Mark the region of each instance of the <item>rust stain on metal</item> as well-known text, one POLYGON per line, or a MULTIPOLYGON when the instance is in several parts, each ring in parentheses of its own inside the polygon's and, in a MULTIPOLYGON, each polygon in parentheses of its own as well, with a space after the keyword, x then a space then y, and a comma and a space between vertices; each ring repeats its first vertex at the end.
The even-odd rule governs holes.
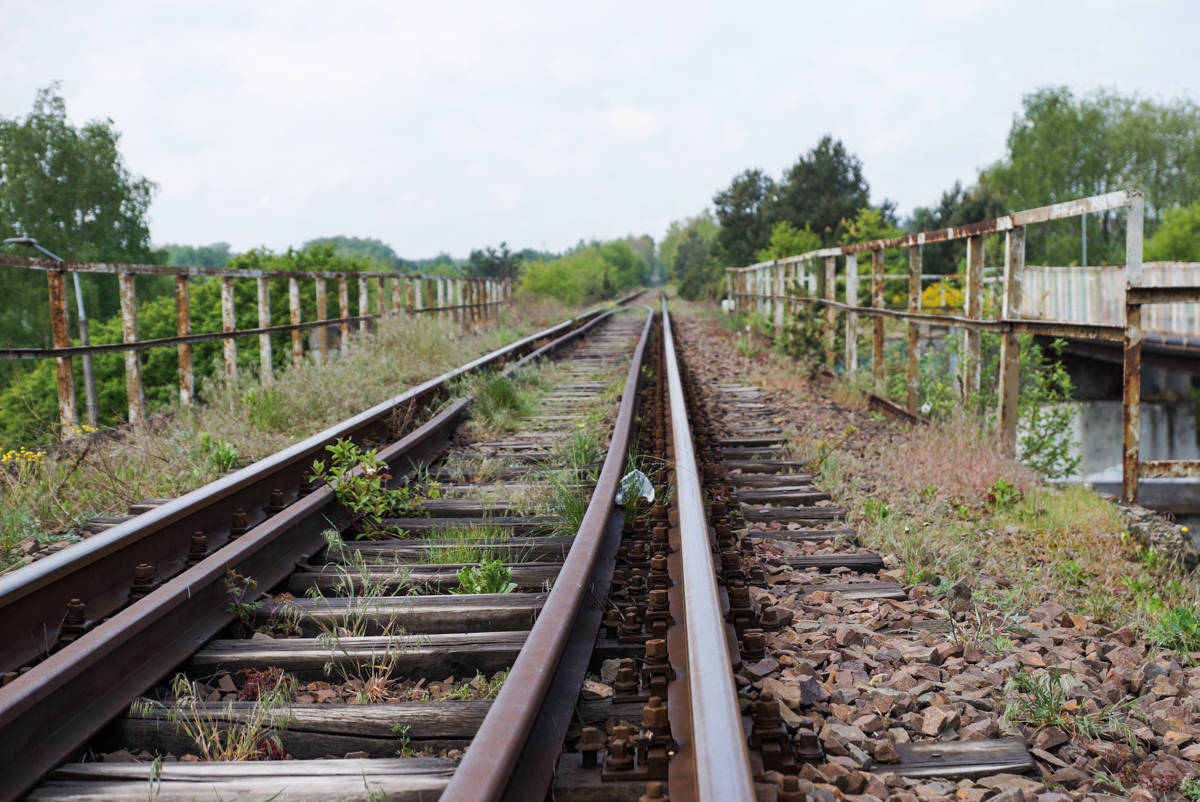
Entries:
MULTIPOLYGON (((316 321, 321 322, 327 320, 328 309, 327 286, 325 278, 317 278, 315 284, 316 312, 316 321)), ((318 348, 316 364, 321 365, 328 364, 329 339, 327 326, 319 326, 316 330, 318 348)))
MULTIPOLYGON (((71 343, 69 334, 65 284, 65 273, 61 271, 52 271, 47 274, 53 341, 55 348, 69 347, 71 343)), ((56 357, 56 374, 60 419, 63 438, 70 437, 77 424, 73 369, 71 357, 56 357)))
MULTIPOLYGON (((180 399, 182 404, 189 407, 194 405, 194 376, 192 358, 192 344, 182 341, 178 346, 180 399)), ((189 337, 191 333, 190 308, 190 289, 188 276, 175 276, 176 330, 178 337, 189 337)))
POLYGON ((1144 461, 1139 463, 1138 473, 1141 478, 1177 478, 1200 477, 1200 461, 1144 461))
MULTIPOLYGON (((126 384, 128 403, 128 417, 130 422, 136 422, 144 419, 144 397, 140 371, 140 354, 135 350, 128 350, 124 354, 126 384)), ((138 342, 137 319, 137 302, 134 275, 121 273, 119 277, 119 286, 123 341, 126 345, 138 342)))
MULTIPOLYGON (((907 391, 906 404, 908 411, 914 414, 918 413, 920 388, 919 359, 920 332, 918 323, 911 321, 908 325, 908 347, 906 371, 906 383, 907 391)), ((909 249, 909 293, 908 304, 910 313, 920 313, 921 290, 920 278, 922 267, 922 255, 920 245, 912 245, 909 249)))
MULTIPOLYGON (((826 311, 825 327, 826 351, 826 366, 832 369, 835 361, 836 325, 837 309, 830 305, 826 311)), ((825 280, 825 288, 824 297, 830 301, 836 301, 836 258, 832 256, 825 258, 824 264, 825 280)))
MULTIPOLYGON (((260 277, 257 281, 258 322, 261 329, 270 328, 269 279, 260 277)), ((265 333, 259 335, 261 381, 266 382, 273 380, 273 360, 271 336, 265 333)))
MULTIPOLYGON (((1018 418, 1020 341, 1016 332, 1009 332, 1002 335, 1000 358, 999 418, 1001 451, 1005 456, 1014 457, 1016 450, 1016 431, 1018 418)), ((1004 295, 1002 301, 1002 316, 1007 319, 1019 317, 1025 256, 1025 228, 1019 227, 1009 231, 1006 237, 1004 279, 1004 295)))
MULTIPOLYGON (((358 279, 358 313, 360 317, 369 315, 369 281, 366 277, 358 279)), ((360 324, 359 332, 364 333, 369 330, 369 325, 366 321, 360 324)))
MULTIPOLYGON (((298 326, 302 323, 302 308, 298 278, 289 278, 289 308, 291 325, 298 326)), ((303 361, 303 335, 300 329, 296 327, 291 334, 293 364, 297 366, 301 365, 303 361)))
MULTIPOLYGON (((984 238, 981 234, 968 238, 967 249, 967 273, 965 299, 965 316, 973 321, 982 317, 984 253, 984 238)), ((964 401, 978 393, 981 379, 981 333, 977 330, 967 328, 964 338, 964 356, 962 370, 962 391, 964 401)))
POLYGON ((399 277, 391 277, 392 309, 393 314, 398 315, 402 312, 403 308, 401 284, 403 279, 399 277))
MULTIPOLYGON (((234 291, 233 278, 225 275, 221 280, 221 296, 223 331, 227 333, 236 331, 236 322, 234 306, 234 291)), ((236 339, 231 338, 224 341, 224 359, 226 372, 232 382, 236 382, 237 376, 237 348, 236 339)))
POLYGON ((340 327, 340 333, 341 337, 340 344, 341 352, 344 353, 348 350, 350 342, 350 324, 346 321, 350 316, 348 282, 347 278, 339 278, 337 283, 338 285, 338 296, 340 327))
MULTIPOLYGON (((872 356, 872 366, 874 375, 877 381, 884 381, 884 334, 885 322, 883 316, 874 316, 873 323, 872 356)), ((885 306, 884 285, 884 255, 882 249, 872 250, 872 273, 873 277, 872 292, 872 304, 874 308, 882 310, 885 306)))
POLYGON ((1123 449, 1122 472, 1122 499, 1129 503, 1136 503, 1138 499, 1140 405, 1141 352, 1142 348, 1141 305, 1126 305, 1126 322, 1123 365, 1123 449))

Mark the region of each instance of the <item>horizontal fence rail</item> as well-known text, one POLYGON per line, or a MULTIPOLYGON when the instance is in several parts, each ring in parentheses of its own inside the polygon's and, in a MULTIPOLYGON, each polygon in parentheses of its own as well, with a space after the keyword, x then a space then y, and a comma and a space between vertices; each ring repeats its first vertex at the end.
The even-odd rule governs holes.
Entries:
MULTIPOLYGON (((271 336, 291 332, 292 363, 299 364, 304 361, 304 330, 313 334, 309 352, 318 365, 328 363, 331 349, 341 352, 349 347, 352 329, 365 330, 371 321, 390 315, 430 314, 459 324, 467 331, 481 330, 497 324, 500 307, 512 301, 512 282, 502 279, 368 272, 236 270, 224 268, 166 266, 62 261, 0 254, 0 266, 45 271, 48 278, 53 348, 0 348, 0 361, 55 359, 60 421, 64 437, 78 430, 72 357, 124 352, 129 422, 135 422, 146 416, 139 351, 168 346, 178 347, 180 401, 187 406, 194 405, 195 385, 192 348, 195 343, 223 340, 225 372, 235 380, 238 372, 237 339, 258 337, 261 380, 270 383, 274 374, 271 336), (119 283, 122 331, 121 343, 75 346, 71 344, 65 277, 69 273, 116 274, 119 283), (176 336, 143 341, 138 336, 135 279, 138 275, 175 277, 176 336), (220 280, 222 331, 192 334, 190 292, 193 277, 220 280), (255 280, 257 287, 258 328, 236 328, 234 280, 255 280), (289 323, 272 325, 270 304, 270 280, 288 280, 289 323), (315 281, 316 320, 303 321, 300 281, 315 281), (336 282, 338 315, 328 318, 330 280, 336 282), (350 283, 357 289, 357 314, 352 314, 350 283), (336 327, 340 343, 330 346, 330 329, 336 327), (369 309, 374 284, 375 310, 369 309)), ((88 397, 89 425, 97 426, 94 398, 88 397)), ((88 376, 89 392, 94 383, 88 376)))
POLYGON ((1015 213, 979 223, 818 250, 799 255, 726 270, 727 295, 738 312, 754 312, 772 322, 776 338, 785 336, 785 324, 802 304, 819 304, 825 308, 823 331, 827 366, 834 367, 837 317, 845 313, 845 372, 852 377, 858 369, 858 316, 873 318, 871 367, 878 382, 884 380, 884 324, 887 318, 907 321, 906 399, 909 412, 918 412, 920 387, 919 354, 921 324, 955 325, 964 328, 959 384, 964 401, 978 393, 981 379, 981 331, 1000 334, 998 426, 1001 450, 1015 457, 1018 413, 1020 333, 1122 342, 1124 357, 1122 497, 1136 503, 1139 478, 1200 476, 1200 461, 1144 462, 1139 459, 1141 352, 1147 329, 1157 334, 1156 341, 1200 335, 1200 265, 1189 263, 1143 263, 1144 198, 1139 190, 1125 190, 1015 213), (1122 208, 1126 214, 1126 265, 1116 267, 1042 268, 1025 266, 1026 226, 1122 208), (922 245, 966 239, 966 276, 922 275, 922 245), (996 279, 985 279, 984 236, 1002 233, 1005 237, 1003 264, 996 279), (908 278, 907 310, 885 308, 885 281, 908 278), (885 274, 884 251, 907 248, 908 275, 885 274), (941 281, 938 307, 923 302, 923 281, 941 281), (947 304, 946 281, 963 281, 961 304, 947 304), (870 282, 870 306, 858 306, 860 278, 870 282), (991 284, 992 319, 984 318, 985 284, 991 284), (859 254, 871 260, 868 272, 860 276, 859 254), (1046 304, 1051 285, 1057 287, 1059 303, 1046 304), (931 308, 960 312, 947 314, 922 311, 931 308), (837 301, 839 284, 843 286, 844 302, 837 301))

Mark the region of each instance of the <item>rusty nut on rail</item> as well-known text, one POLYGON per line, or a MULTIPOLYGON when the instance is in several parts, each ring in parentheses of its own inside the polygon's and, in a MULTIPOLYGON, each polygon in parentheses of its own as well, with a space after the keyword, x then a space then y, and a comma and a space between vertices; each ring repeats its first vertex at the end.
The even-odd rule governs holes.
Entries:
POLYGON ((575 748, 582 755, 582 768, 597 768, 599 753, 604 750, 604 740, 601 731, 594 727, 585 727, 581 732, 581 737, 575 748))

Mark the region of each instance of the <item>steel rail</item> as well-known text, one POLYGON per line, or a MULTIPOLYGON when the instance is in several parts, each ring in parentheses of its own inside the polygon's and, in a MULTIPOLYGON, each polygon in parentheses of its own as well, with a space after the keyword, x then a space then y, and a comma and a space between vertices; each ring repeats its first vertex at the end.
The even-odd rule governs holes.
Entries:
POLYGON ((665 297, 662 306, 665 358, 678 508, 687 651, 688 688, 691 706, 691 733, 698 800, 702 802, 756 802, 753 776, 734 679, 724 616, 719 598, 709 529, 669 313, 665 297))
MULTIPOLYGON (((71 647, 54 654, 0 689, 0 744, 16 747, 0 751, 0 802, 17 798, 156 683, 234 619, 223 582, 228 569, 253 578, 264 590, 285 579, 304 556, 315 554, 325 543, 322 532, 347 522, 331 488, 321 487, 249 531, 240 538, 80 637, 71 647)), ((443 449, 471 397, 459 399, 410 434, 381 450, 379 456, 400 475, 443 449)), ((547 352, 581 336, 573 330, 537 350, 547 352)))
POLYGON ((440 802, 497 802, 508 798, 509 786, 551 686, 584 601, 592 585, 593 570, 601 555, 601 547, 626 461, 633 430, 641 368, 654 315, 650 309, 628 373, 608 451, 588 508, 578 533, 547 600, 498 695, 442 797, 440 802))
MULTIPOLYGON (((603 314, 603 306, 519 340, 424 383, 264 459, 22 569, 0 578, 0 673, 13 671, 44 655, 56 638, 69 600, 78 599, 84 603, 89 620, 98 621, 120 610, 127 602, 135 567, 144 563, 154 566, 158 577, 166 579, 183 571, 193 534, 202 533, 207 537, 210 554, 229 542, 233 510, 243 508, 250 528, 268 519, 263 507, 273 490, 283 490, 285 504, 299 500, 302 475, 331 442, 347 437, 357 440, 388 440, 391 419, 398 410, 421 407, 435 399, 455 379, 472 371, 502 363, 603 314)), ((636 294, 615 302, 627 304, 636 294)))

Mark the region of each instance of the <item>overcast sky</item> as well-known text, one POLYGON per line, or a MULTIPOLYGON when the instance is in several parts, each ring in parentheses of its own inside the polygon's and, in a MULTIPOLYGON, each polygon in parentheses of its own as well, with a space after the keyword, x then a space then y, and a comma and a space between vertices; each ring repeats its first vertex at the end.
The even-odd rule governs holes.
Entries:
POLYGON ((73 123, 110 116, 121 133, 126 166, 160 187, 150 210, 153 241, 200 244, 227 240, 237 251, 260 245, 278 249, 332 234, 378 237, 408 259, 499 244, 560 250, 582 239, 649 233, 658 240, 671 220, 698 213, 739 171, 758 166, 777 176, 828 131, 862 159, 874 200, 893 199, 904 215, 1003 155, 1006 134, 1024 94, 1051 83, 1167 97, 1200 92, 1200 2, 852 2, 774 3, 636 2, 373 3, 233 2, 0 2, 0 116, 24 116, 39 89, 58 79, 73 123))

